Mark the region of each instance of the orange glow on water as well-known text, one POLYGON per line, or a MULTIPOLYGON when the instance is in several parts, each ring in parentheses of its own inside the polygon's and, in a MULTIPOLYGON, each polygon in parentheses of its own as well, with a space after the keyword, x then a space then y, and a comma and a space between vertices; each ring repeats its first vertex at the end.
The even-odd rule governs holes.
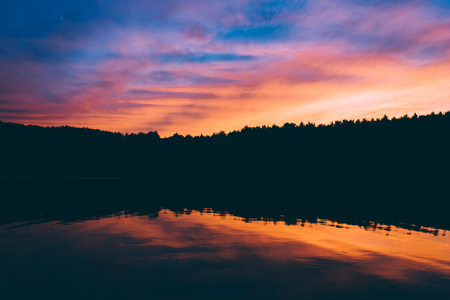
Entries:
POLYGON ((46 222, 0 225, 0 242, 3 282, 9 283, 44 285, 62 278, 65 285, 80 287, 83 294, 90 288, 100 288, 102 292, 120 285, 113 293, 122 292, 122 298, 127 298, 131 292, 140 296, 159 288, 165 299, 183 298, 192 289, 198 289, 202 295, 212 284, 214 292, 219 290, 238 289, 231 292, 232 298, 243 290, 253 296, 258 295, 268 299, 290 298, 325 299, 346 299, 353 294, 358 300, 375 291, 383 295, 397 294, 407 299, 415 299, 416 292, 435 295, 440 299, 447 299, 450 276, 450 238, 445 230, 432 230, 433 234, 419 231, 410 231, 392 226, 361 227, 321 220, 317 223, 300 222, 296 225, 287 225, 283 222, 252 221, 248 222, 238 217, 225 214, 190 212, 179 214, 163 209, 156 216, 118 214, 104 218, 71 223, 46 222), (181 286, 181 290, 171 290, 181 286))
MULTIPOLYGON (((386 230, 367 230, 358 226, 334 223, 330 221, 319 223, 305 223, 301 226, 288 226, 281 222, 276 223, 260 221, 246 223, 240 218, 228 215, 222 216, 211 213, 192 212, 188 215, 176 215, 170 211, 161 211, 157 219, 151 220, 145 217, 130 216, 125 219, 122 215, 119 219, 111 218, 86 222, 77 226, 77 230, 81 235, 94 232, 102 233, 98 236, 128 236, 140 242, 138 247, 167 247, 177 250, 148 257, 152 259, 200 259, 225 261, 234 259, 242 255, 243 247, 253 255, 274 261, 298 261, 307 263, 319 259, 334 261, 355 266, 361 271, 386 278, 398 280, 411 280, 411 270, 424 270, 437 273, 450 279, 450 237, 442 229, 436 236, 426 232, 410 231, 393 226, 386 230), (207 249, 207 251, 189 251, 190 248, 207 249)), ((91 247, 91 241, 87 241, 82 247, 91 247)))

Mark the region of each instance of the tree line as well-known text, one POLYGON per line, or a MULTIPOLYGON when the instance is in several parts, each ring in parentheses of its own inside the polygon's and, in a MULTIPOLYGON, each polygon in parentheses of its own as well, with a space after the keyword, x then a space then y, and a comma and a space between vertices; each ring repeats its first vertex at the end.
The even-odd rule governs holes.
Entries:
POLYGON ((46 127, 0 122, 0 176, 126 175, 189 174, 286 174, 329 173, 423 172, 446 173, 450 165, 450 129, 450 112, 409 117, 372 119, 336 121, 326 125, 310 123, 287 123, 282 125, 247 127, 227 133, 222 131, 208 136, 175 135, 162 139, 157 132, 124 134, 85 128, 63 127, 46 127))

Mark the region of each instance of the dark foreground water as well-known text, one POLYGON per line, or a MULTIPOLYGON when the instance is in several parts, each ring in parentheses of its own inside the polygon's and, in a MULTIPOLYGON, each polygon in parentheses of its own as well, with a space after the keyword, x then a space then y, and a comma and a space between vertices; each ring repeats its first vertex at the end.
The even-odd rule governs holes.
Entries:
POLYGON ((216 176, 125 178, 56 178, 0 179, 0 299, 450 299, 450 220, 448 216, 448 181, 446 177, 415 176, 342 175, 326 174, 282 177, 216 176))
POLYGON ((170 210, 162 210, 155 216, 121 213, 97 219, 65 223, 55 221, 27 223, 11 223, 0 226, 0 295, 2 299, 32 299, 36 298, 67 299, 387 299, 450 299, 450 235, 444 230, 427 232, 377 225, 363 227, 321 220, 314 223, 300 222, 296 225, 287 225, 283 222, 249 221, 227 214, 217 214, 208 210, 175 213, 170 210))

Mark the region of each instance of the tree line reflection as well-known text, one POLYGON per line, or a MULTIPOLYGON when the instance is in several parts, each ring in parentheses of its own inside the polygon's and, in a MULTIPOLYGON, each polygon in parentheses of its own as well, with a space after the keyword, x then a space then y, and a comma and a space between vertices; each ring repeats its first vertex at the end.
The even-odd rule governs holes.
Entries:
POLYGON ((389 232, 391 225, 414 231, 428 232, 436 235, 440 232, 434 229, 450 229, 450 221, 440 205, 442 200, 438 195, 443 191, 438 188, 442 183, 431 180, 427 185, 410 178, 405 182, 396 179, 397 186, 388 185, 394 178, 367 176, 346 176, 318 175, 314 177, 279 177, 211 176, 130 178, 93 178, 0 180, 3 196, 3 208, 0 212, 1 223, 24 222, 41 222, 56 221, 66 223, 103 218, 109 216, 145 215, 151 218, 157 218, 161 209, 168 209, 177 214, 188 214, 193 211, 238 216, 245 222, 261 221, 270 222, 283 222, 288 225, 303 226, 307 223, 319 223, 338 227, 347 224, 357 225, 370 230, 382 230, 389 232), (408 185, 414 186, 413 190, 408 191, 408 185))

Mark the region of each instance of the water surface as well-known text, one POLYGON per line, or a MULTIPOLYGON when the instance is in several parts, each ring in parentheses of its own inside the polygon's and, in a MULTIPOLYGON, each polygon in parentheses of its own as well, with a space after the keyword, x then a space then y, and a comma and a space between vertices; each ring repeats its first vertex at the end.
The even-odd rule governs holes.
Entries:
POLYGON ((380 299, 395 297, 399 299, 450 299, 450 238, 447 231, 430 228, 420 231, 369 223, 366 227, 324 220, 314 222, 300 221, 295 225, 288 225, 282 221, 276 222, 256 220, 251 221, 225 213, 216 213, 211 210, 173 212, 164 208, 156 214, 150 215, 139 213, 128 214, 124 212, 102 217, 74 222, 46 221, 6 223, 0 226, 0 280, 1 290, 6 299, 35 298, 68 299, 321 299, 380 299))

